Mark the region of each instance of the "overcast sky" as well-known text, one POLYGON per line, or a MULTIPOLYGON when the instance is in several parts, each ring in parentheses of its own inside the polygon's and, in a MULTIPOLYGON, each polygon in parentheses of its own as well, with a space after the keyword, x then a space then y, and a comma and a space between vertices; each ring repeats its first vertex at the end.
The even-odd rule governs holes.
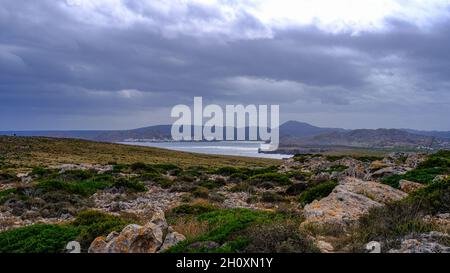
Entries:
POLYGON ((219 0, 186 1, 126 0, 0 0, 0 130, 53 129, 125 129, 172 122, 169 109, 177 103, 192 104, 194 96, 203 96, 206 103, 231 104, 281 104, 281 120, 299 120, 322 126, 352 128, 405 128, 450 130, 450 1, 364 0, 263 0, 259 1, 219 0))

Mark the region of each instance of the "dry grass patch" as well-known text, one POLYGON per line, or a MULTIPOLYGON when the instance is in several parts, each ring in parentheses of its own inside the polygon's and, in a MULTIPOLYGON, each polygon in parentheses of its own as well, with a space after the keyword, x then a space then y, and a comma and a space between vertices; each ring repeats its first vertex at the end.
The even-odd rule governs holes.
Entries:
POLYGON ((35 137, 12 137, 0 136, 0 153, 8 163, 24 166, 46 166, 67 163, 82 163, 105 164, 113 162, 124 164, 128 164, 138 162, 143 162, 149 164, 163 163, 168 164, 174 164, 180 167, 200 166, 205 167, 212 168, 228 166, 243 167, 264 167, 282 164, 281 160, 241 157, 197 154, 184 152, 173 151, 159 148, 135 146, 118 144, 97 142, 74 139, 66 139, 35 137))

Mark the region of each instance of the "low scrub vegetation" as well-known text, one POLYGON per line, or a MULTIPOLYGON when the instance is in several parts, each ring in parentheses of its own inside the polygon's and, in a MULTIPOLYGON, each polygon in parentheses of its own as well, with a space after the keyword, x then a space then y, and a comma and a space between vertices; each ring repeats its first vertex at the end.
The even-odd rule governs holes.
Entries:
POLYGON ((334 166, 333 166, 324 170, 323 172, 327 173, 331 173, 330 174, 334 172, 342 172, 349 168, 346 166, 340 165, 336 165, 334 166))
POLYGON ((97 237, 106 235, 115 230, 121 230, 127 223, 118 217, 95 211, 87 211, 79 214, 77 218, 72 223, 66 224, 37 224, 0 233, 0 253, 60 253, 65 251, 66 244, 70 241, 76 240, 80 242, 83 251, 86 251, 93 239, 97 237))
POLYGON ((207 204, 194 204, 192 205, 186 204, 178 206, 173 209, 172 209, 171 213, 177 215, 199 215, 205 213, 211 212, 217 210, 217 208, 211 205, 207 204))
POLYGON ((302 205, 305 205, 310 203, 314 201, 315 200, 319 200, 323 198, 328 196, 338 184, 339 183, 335 180, 330 180, 332 181, 325 182, 312 187, 308 188, 303 192, 299 195, 298 200, 302 205))
POLYGON ((289 219, 287 220, 283 220, 259 224, 246 229, 241 235, 249 243, 243 248, 243 252, 252 253, 316 253, 320 252, 318 249, 304 231, 301 231, 299 227, 300 225, 299 221, 289 219))
POLYGON ((242 232, 251 226, 259 223, 275 221, 281 217, 280 215, 269 212, 256 211, 244 209, 217 209, 212 211, 188 216, 198 222, 207 223, 208 227, 207 232, 190 239, 184 241, 169 250, 168 252, 233 252, 242 251, 243 248, 249 244, 249 241, 244 238, 242 232), (215 247, 212 248, 203 246, 205 245, 200 242, 214 242, 215 247))
POLYGON ((37 183, 37 187, 45 192, 58 191, 63 191, 72 194, 77 194, 83 196, 89 196, 93 194, 98 190, 115 187, 116 188, 134 192, 139 192, 146 191, 146 188, 143 183, 132 178, 126 178, 109 174, 97 174, 96 172, 83 170, 71 170, 60 173, 58 171, 40 168, 32 171, 38 176, 37 183))
POLYGON ((87 250, 90 244, 96 237, 108 235, 111 231, 119 231, 123 229, 128 223, 128 222, 123 219, 119 217, 97 211, 85 211, 80 213, 77 217, 70 225, 77 228, 78 232, 77 237, 77 241, 80 242, 81 246, 84 251, 88 251, 87 250))
POLYGON ((385 178, 382 182, 396 188, 399 188, 399 181, 404 179, 424 184, 428 184, 432 182, 434 178, 438 175, 450 174, 450 151, 440 151, 430 156, 415 169, 410 171, 403 175, 395 175, 385 178))
POLYGON ((281 202, 285 202, 286 200, 287 199, 283 196, 277 193, 271 192, 263 192, 261 196, 261 201, 263 202, 272 203, 281 202))
POLYGON ((248 181, 250 184, 267 188, 271 188, 278 185, 283 186, 292 184, 291 180, 285 175, 284 174, 276 173, 263 173, 265 174, 261 174, 255 175, 249 178, 248 181))
POLYGON ((362 251, 363 245, 371 241, 375 241, 382 242, 383 249, 387 250, 394 247, 398 247, 401 237, 407 235, 425 233, 436 229, 430 223, 426 223, 423 219, 425 215, 434 215, 438 213, 450 213, 450 180, 430 183, 427 187, 415 192, 403 200, 389 204, 384 207, 375 208, 371 209, 369 213, 361 218, 353 231, 354 233, 351 239, 353 242, 354 251, 362 251))

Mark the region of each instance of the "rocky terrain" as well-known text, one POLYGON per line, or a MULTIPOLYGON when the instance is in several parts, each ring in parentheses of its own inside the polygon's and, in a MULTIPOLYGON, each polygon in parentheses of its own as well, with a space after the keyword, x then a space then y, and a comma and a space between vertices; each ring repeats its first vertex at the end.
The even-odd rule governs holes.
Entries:
MULTIPOLYGON (((43 165, 19 158, 29 156, 22 152, 24 146, 12 148, 3 144, 0 165, 0 252, 63 252, 67 243, 74 240, 80 242, 83 252, 97 253, 132 252, 371 252, 371 245, 379 245, 382 252, 398 253, 427 252, 449 252, 450 210, 450 152, 442 151, 434 154, 392 153, 381 157, 346 155, 300 154, 286 161, 263 161, 256 166, 218 164, 215 157, 211 157, 208 164, 175 164, 171 161, 143 162, 138 161, 114 162, 59 162, 43 165)), ((180 152, 178 160, 183 160, 184 154, 180 152)), ((34 152, 32 143, 26 148, 34 152)))

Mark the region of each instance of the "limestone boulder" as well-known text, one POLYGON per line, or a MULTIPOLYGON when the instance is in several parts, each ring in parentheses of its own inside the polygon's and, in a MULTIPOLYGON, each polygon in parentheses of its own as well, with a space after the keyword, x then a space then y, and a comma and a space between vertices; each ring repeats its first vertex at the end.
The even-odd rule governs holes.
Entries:
POLYGON ((355 178, 348 177, 343 180, 333 191, 329 196, 305 206, 303 212, 306 220, 302 225, 313 224, 323 225, 332 224, 343 226, 347 226, 354 222, 373 207, 382 206, 387 203, 401 199, 407 196, 407 194, 390 186, 371 181, 365 181, 355 178))
POLYGON ((91 244, 88 251, 90 253, 155 253, 159 251, 167 249, 185 239, 184 236, 174 231, 170 228, 168 226, 165 218, 163 212, 156 212, 153 216, 150 222, 143 226, 132 224, 128 225, 120 232, 112 232, 106 237, 97 237, 91 244))
POLYGON ((434 231, 429 233, 416 235, 412 235, 402 240, 400 248, 394 249, 389 250, 389 253, 450 253, 450 248, 448 245, 442 244, 443 240, 448 242, 450 239, 450 235, 443 233, 434 231))
POLYGON ((418 183, 406 180, 401 180, 399 181, 400 189, 403 191, 407 193, 410 193, 422 188, 425 187, 423 184, 418 183))

